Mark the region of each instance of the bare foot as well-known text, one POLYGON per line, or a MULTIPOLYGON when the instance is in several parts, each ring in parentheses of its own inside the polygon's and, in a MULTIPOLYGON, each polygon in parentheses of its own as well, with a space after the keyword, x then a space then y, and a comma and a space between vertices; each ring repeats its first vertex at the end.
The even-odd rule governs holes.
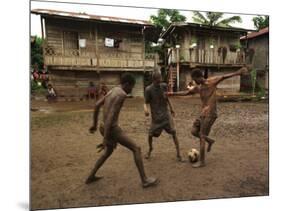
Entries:
POLYGON ((95 182, 103 178, 104 177, 90 176, 89 176, 85 182, 85 184, 91 184, 89 183, 95 182))
POLYGON ((201 161, 199 161, 194 164, 192 164, 192 167, 197 168, 204 167, 205 165, 205 163, 201 161))
POLYGON ((145 188, 157 185, 159 182, 160 181, 156 178, 150 177, 146 179, 142 184, 143 188, 145 188))
POLYGON ((208 143, 207 152, 210 152, 211 150, 212 145, 216 142, 212 140, 209 140, 208 143))

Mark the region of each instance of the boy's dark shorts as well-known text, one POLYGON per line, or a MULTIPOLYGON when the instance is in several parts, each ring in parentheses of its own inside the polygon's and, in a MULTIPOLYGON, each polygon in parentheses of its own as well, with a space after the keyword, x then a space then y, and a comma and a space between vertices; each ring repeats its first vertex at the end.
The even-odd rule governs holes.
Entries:
POLYGON ((176 131, 174 125, 173 119, 170 116, 169 119, 161 122, 159 123, 153 123, 153 121, 149 130, 149 136, 155 137, 159 137, 164 129, 168 134, 172 134, 172 135, 176 133, 176 131))
MULTIPOLYGON (((108 140, 107 140, 105 144, 107 144, 105 145, 114 149, 115 148, 116 148, 118 141, 118 137, 120 137, 121 136, 123 132, 121 128, 118 126, 114 126, 116 127, 111 128, 110 132, 110 136, 108 140)), ((103 137, 104 135, 104 126, 102 123, 99 128, 100 133, 103 137)))
POLYGON ((193 128, 192 130, 199 135, 200 134, 207 136, 209 135, 211 128, 215 121, 216 121, 217 117, 216 115, 211 115, 209 116, 201 116, 195 120, 193 124, 193 128))

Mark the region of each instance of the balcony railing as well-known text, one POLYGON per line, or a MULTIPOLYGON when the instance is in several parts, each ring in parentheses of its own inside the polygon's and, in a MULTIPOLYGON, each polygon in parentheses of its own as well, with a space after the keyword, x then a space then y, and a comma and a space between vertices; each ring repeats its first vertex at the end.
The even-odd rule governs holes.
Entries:
MULTIPOLYGON (((233 52, 228 50, 226 53, 222 51, 218 51, 218 49, 187 49, 181 48, 179 52, 179 61, 182 62, 194 63, 209 64, 244 64, 245 62, 245 53, 242 51, 233 52)), ((177 58, 176 49, 172 49, 172 51, 168 59, 170 64, 171 63, 175 63, 177 62, 177 58)))
POLYGON ((43 48, 44 54, 44 60, 45 64, 51 66, 51 65, 56 66, 78 66, 93 67, 116 68, 153 68, 156 66, 158 57, 154 54, 145 54, 143 58, 143 53, 127 52, 123 52, 101 53, 96 56, 95 52, 91 52, 77 49, 69 50, 57 49, 49 47, 43 48))

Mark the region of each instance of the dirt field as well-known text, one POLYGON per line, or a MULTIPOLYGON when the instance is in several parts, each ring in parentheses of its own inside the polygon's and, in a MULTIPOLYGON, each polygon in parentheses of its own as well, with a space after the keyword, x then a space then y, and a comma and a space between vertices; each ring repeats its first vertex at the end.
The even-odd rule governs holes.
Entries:
MULTIPOLYGON (((198 169, 193 169, 189 163, 180 163, 176 161, 175 149, 171 137, 164 133, 154 142, 154 149, 151 160, 144 160, 145 169, 148 175, 159 177, 160 181, 159 186, 148 189, 143 189, 131 153, 119 145, 112 156, 98 172, 98 176, 105 177, 96 183, 86 186, 84 182, 98 157, 95 147, 102 139, 99 133, 89 135, 88 130, 92 122, 92 102, 60 102, 56 104, 48 104, 44 102, 32 102, 32 109, 41 108, 39 111, 31 112, 31 185, 32 209, 57 208, 122 204, 202 199, 213 198, 268 195, 268 105, 264 103, 219 103, 218 108, 219 117, 213 127, 210 136, 217 140, 211 152, 206 155, 206 167, 198 169)), ((198 98, 171 98, 176 111, 175 121, 183 157, 186 159, 189 148, 199 148, 199 143, 190 133, 192 123, 199 113, 200 105, 198 98)), ((120 124, 124 131, 141 146, 143 154, 147 151, 148 147, 146 138, 149 120, 145 119, 143 112, 143 99, 128 99, 121 113, 120 124)))

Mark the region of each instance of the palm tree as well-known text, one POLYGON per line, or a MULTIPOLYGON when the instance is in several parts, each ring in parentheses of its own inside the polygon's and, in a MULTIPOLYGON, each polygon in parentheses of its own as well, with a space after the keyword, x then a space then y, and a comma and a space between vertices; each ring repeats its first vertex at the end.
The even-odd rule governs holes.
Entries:
POLYGON ((159 27, 164 30, 167 29, 170 24, 176 22, 184 22, 186 21, 186 17, 182 15, 181 15, 179 11, 175 9, 159 9, 157 15, 158 16, 152 15, 150 17, 150 21, 157 27, 159 27))
POLYGON ((206 12, 206 17, 201 13, 197 11, 195 13, 194 11, 193 20, 194 22, 206 25, 212 26, 231 27, 233 27, 229 24, 232 24, 236 22, 241 23, 242 21, 242 20, 240 16, 233 16, 228 18, 222 19, 224 14, 225 13, 219 12, 206 12), (223 20, 220 20, 221 19, 223 20))

